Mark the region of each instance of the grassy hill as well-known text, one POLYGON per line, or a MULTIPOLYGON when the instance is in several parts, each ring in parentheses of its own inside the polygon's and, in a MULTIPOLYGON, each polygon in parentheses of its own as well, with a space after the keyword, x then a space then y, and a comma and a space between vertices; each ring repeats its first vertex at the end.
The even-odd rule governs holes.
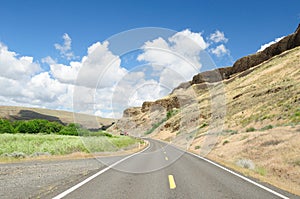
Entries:
POLYGON ((51 121, 55 121, 66 124, 73 123, 78 123, 85 127, 86 128, 93 129, 97 129, 103 127, 101 126, 106 126, 111 125, 114 120, 115 119, 97 117, 97 116, 88 115, 84 114, 74 113, 66 111, 57 110, 53 110, 38 108, 17 107, 13 106, 0 106, 0 118, 4 118, 12 120, 20 120, 41 119, 45 119, 51 121))
POLYGON ((139 135, 142 131, 148 136, 170 142, 189 151, 206 156, 211 159, 241 172, 289 191, 300 195, 300 105, 300 47, 296 47, 248 69, 234 74, 230 78, 217 82, 201 82, 175 89, 170 95, 154 102, 145 102, 142 107, 131 108, 124 111, 124 117, 115 124, 110 130, 115 132, 119 129, 125 129, 133 134, 139 135))

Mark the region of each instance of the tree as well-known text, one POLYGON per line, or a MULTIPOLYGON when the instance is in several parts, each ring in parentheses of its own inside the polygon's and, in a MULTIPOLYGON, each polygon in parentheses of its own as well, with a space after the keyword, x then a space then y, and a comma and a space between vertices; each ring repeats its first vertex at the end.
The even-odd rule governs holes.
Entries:
POLYGON ((2 119, 0 119, 0 133, 13 133, 15 132, 13 127, 10 121, 2 119))

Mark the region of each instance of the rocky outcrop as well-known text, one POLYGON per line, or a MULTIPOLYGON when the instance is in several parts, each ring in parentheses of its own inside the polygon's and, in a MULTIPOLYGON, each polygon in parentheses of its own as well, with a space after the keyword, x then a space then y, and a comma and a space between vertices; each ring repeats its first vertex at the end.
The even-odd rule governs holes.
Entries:
POLYGON ((123 117, 133 117, 141 113, 141 108, 139 107, 134 107, 126 109, 123 111, 123 117))
POLYGON ((156 110, 160 110, 163 109, 168 111, 174 108, 179 108, 181 105, 179 98, 176 96, 171 96, 166 98, 160 99, 154 102, 144 102, 141 109, 142 112, 148 112, 148 111, 152 112, 156 110))
POLYGON ((193 77, 192 81, 183 83, 179 85, 176 89, 186 88, 191 85, 205 83, 205 82, 210 83, 221 81, 225 79, 229 79, 232 75, 248 70, 248 69, 258 65, 271 58, 295 47, 300 46, 300 23, 298 27, 294 33, 287 36, 282 39, 278 42, 268 47, 264 50, 251 55, 246 56, 237 60, 232 67, 227 67, 203 72, 198 74, 193 77))
POLYGON ((280 54, 285 51, 289 50, 298 46, 300 46, 300 25, 299 23, 297 30, 292 34, 285 37, 278 42, 268 47, 264 50, 255 54, 244 57, 236 61, 233 66, 230 72, 230 75, 244 71, 261 63, 275 56, 280 54))

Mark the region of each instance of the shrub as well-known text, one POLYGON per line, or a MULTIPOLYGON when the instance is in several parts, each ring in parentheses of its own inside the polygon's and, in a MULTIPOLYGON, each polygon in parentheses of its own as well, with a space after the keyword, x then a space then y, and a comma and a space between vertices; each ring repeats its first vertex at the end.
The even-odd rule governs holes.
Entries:
POLYGON ((236 162, 237 166, 239 166, 243 168, 254 170, 255 169, 255 165, 252 160, 246 159, 240 159, 236 162))
POLYGON ((55 122, 49 122, 44 126, 45 127, 41 129, 41 133, 51 134, 52 133, 56 134, 59 133, 64 126, 62 124, 55 122))
POLYGON ((195 146, 195 150, 197 150, 201 148, 201 146, 197 145, 199 146, 195 146))
POLYGON ((229 133, 231 135, 237 134, 239 132, 235 130, 224 130, 223 132, 229 133))
POLYGON ((223 143, 223 145, 228 144, 230 142, 227 140, 226 139, 223 143))
POLYGON ((252 132, 257 130, 253 127, 249 127, 251 128, 247 128, 246 131, 247 132, 252 132))
POLYGON ((63 135, 71 135, 76 136, 80 135, 80 125, 74 123, 70 123, 69 125, 62 128, 58 134, 63 135))
POLYGON ((178 113, 180 111, 177 109, 171 109, 173 110, 169 110, 167 113, 167 117, 166 115, 168 121, 168 119, 169 119, 178 113))
POLYGON ((151 128, 144 133, 146 134, 150 134, 151 133, 163 123, 168 119, 166 118, 164 118, 164 119, 157 123, 153 124, 152 128, 151 128))
POLYGON ((14 131, 15 133, 14 128, 10 122, 11 121, 0 119, 0 133, 14 133, 14 131))
MULTIPOLYGON (((15 130, 20 133, 29 133, 33 134, 42 133, 50 133, 48 128, 47 125, 52 122, 50 122, 46 120, 38 119, 33 119, 35 120, 21 121, 16 122, 16 125, 15 130)), ((57 132, 52 132, 55 133, 57 132)))
POLYGON ((261 129, 262 131, 272 129, 274 127, 272 125, 268 125, 262 128, 261 129))
POLYGON ((199 127, 200 129, 205 127, 209 125, 206 123, 204 123, 199 127))

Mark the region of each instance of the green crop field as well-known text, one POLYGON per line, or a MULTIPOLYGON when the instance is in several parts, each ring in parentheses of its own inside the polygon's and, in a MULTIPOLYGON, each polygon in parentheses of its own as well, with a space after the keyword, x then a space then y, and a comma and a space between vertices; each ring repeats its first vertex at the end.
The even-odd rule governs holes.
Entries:
POLYGON ((17 158, 30 156, 34 156, 38 154, 57 155, 61 155, 70 154, 76 152, 83 152, 87 153, 94 152, 113 151, 117 151, 123 148, 129 147, 137 143, 139 141, 131 137, 123 136, 112 136, 109 134, 111 136, 83 136, 85 137, 77 136, 62 135, 48 134, 8 134, 0 134, 0 157, 13 157, 17 158))

